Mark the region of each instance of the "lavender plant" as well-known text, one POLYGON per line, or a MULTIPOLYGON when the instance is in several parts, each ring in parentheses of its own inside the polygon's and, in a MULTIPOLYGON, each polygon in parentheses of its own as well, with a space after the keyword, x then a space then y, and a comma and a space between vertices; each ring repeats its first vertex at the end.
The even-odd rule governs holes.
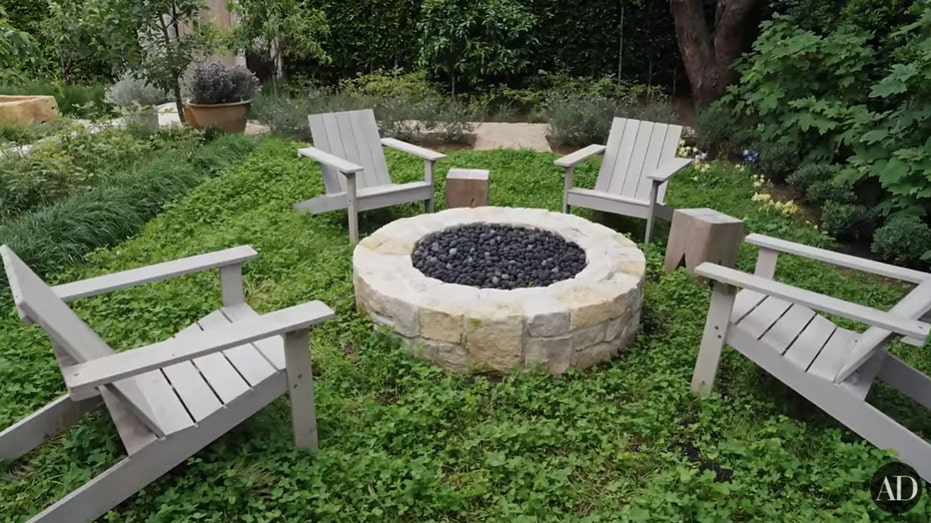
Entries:
POLYGON ((259 81, 255 75, 245 67, 240 65, 228 66, 218 62, 206 64, 200 64, 194 70, 190 85, 193 104, 221 104, 248 101, 252 99, 259 87, 259 81))

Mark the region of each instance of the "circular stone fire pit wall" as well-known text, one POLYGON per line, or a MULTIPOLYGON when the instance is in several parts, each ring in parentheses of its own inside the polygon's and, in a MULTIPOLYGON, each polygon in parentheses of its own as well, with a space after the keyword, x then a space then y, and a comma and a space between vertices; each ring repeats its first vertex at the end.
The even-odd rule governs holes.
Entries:
POLYGON ((353 255, 354 282, 357 309, 368 314, 375 324, 388 326, 402 337, 415 354, 453 371, 506 371, 538 363, 553 373, 564 373, 570 366, 583 369, 612 358, 633 341, 639 327, 645 259, 634 243, 615 231, 576 216, 537 209, 482 207, 453 209, 394 221, 360 242, 353 255), (542 229, 556 233, 584 250, 588 264, 574 277, 545 286, 502 290, 447 283, 426 276, 413 266, 411 255, 418 241, 429 234, 469 223, 490 223, 542 229))

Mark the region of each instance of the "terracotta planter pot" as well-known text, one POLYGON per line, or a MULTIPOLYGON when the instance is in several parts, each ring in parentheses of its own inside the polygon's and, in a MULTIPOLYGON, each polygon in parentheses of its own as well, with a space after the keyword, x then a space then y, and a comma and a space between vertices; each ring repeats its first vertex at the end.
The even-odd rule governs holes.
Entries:
POLYGON ((190 110, 198 127, 223 130, 232 133, 244 133, 247 121, 248 112, 251 106, 251 100, 225 104, 203 104, 187 103, 186 107, 190 110))
POLYGON ((195 129, 199 129, 200 127, 197 121, 193 111, 189 105, 190 101, 186 99, 182 101, 182 108, 183 114, 185 121, 185 125, 195 129))

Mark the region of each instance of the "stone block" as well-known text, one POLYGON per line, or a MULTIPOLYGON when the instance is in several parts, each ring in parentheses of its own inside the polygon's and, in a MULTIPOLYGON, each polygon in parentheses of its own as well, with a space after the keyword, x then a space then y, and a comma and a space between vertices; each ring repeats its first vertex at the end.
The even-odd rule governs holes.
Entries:
POLYGON ((586 369, 598 364, 608 361, 615 357, 619 353, 617 345, 610 343, 600 343, 581 350, 572 352, 572 366, 581 369, 586 369))
POLYGON ((572 344, 572 349, 576 351, 604 342, 606 338, 607 322, 591 326, 578 329, 571 332, 572 344))
POLYGON ((523 326, 522 317, 518 314, 511 314, 502 310, 500 314, 490 314, 483 317, 470 317, 465 320, 465 327, 466 347, 470 360, 476 365, 483 365, 492 370, 505 372, 521 364, 522 350, 523 326))
POLYGON ((572 338, 567 335, 562 336, 540 338, 530 337, 525 342, 524 360, 525 368, 529 368, 531 364, 536 363, 546 368, 548 372, 555 374, 564 373, 570 365, 573 351, 571 345, 572 338))

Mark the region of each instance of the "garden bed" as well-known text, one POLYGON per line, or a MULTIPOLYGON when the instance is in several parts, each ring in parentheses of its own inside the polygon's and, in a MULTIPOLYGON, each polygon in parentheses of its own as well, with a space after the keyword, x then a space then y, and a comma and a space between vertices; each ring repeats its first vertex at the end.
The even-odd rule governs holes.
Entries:
MULTIPOLYGON (((291 203, 324 193, 320 172, 294 155, 298 144, 265 138, 256 151, 177 200, 134 238, 91 255, 84 265, 48 275, 55 282, 102 274, 239 244, 252 244, 261 255, 244 267, 248 302, 261 313, 316 298, 335 308, 338 319, 315 328, 312 345, 321 451, 312 457, 292 449, 287 402, 277 402, 120 506, 107 519, 123 521, 181 521, 200 513, 206 521, 510 521, 896 521, 875 507, 863 482, 890 458, 837 425, 729 349, 724 352, 716 394, 699 404, 688 391, 708 304, 709 290, 680 271, 670 274, 660 271, 665 225, 658 228, 654 246, 647 254, 642 333, 625 355, 588 372, 571 371, 561 376, 519 371, 497 378, 455 376, 411 357, 396 338, 372 332, 368 318, 355 313, 351 273, 352 248, 346 240, 345 213, 312 216, 292 212, 291 203)), ((120 458, 119 439, 105 415, 92 417, 17 462, 0 465, 0 519, 16 520, 73 489, 120 458)), ((109 342, 120 350, 163 339, 219 305, 219 285, 215 274, 197 274, 76 302, 74 307, 109 342)), ((6 426, 63 393, 62 380, 48 343, 37 328, 20 323, 8 299, 0 303, 0 426, 6 426)), ((813 244, 824 240, 810 225, 751 200, 754 190, 749 173, 718 162, 700 172, 691 167, 672 180, 666 200, 675 207, 711 207, 745 220, 746 229, 813 244)), ((437 165, 438 195, 449 166, 466 165, 496 172, 492 205, 559 209, 563 183, 552 164, 555 154, 500 150, 455 152, 437 165)), ((781 281, 888 309, 904 291, 867 277, 853 277, 809 261, 783 257, 777 270, 781 281)), ((902 408, 897 398, 881 387, 870 398, 921 434, 931 434, 928 418, 902 408)), ((407 205, 361 215, 364 236, 393 220, 420 214, 421 206, 407 205)), ((388 164, 398 183, 422 178, 422 160, 387 150, 388 164)), ((931 369, 931 353, 893 349, 922 371, 931 369)), ((643 224, 586 212, 584 216, 627 232, 643 224)), ((582 186, 594 184, 598 160, 578 166, 575 177, 582 186)), ((755 250, 744 246, 737 266, 752 272, 755 250)), ((914 511, 916 523, 928 515, 925 508, 914 511)))

